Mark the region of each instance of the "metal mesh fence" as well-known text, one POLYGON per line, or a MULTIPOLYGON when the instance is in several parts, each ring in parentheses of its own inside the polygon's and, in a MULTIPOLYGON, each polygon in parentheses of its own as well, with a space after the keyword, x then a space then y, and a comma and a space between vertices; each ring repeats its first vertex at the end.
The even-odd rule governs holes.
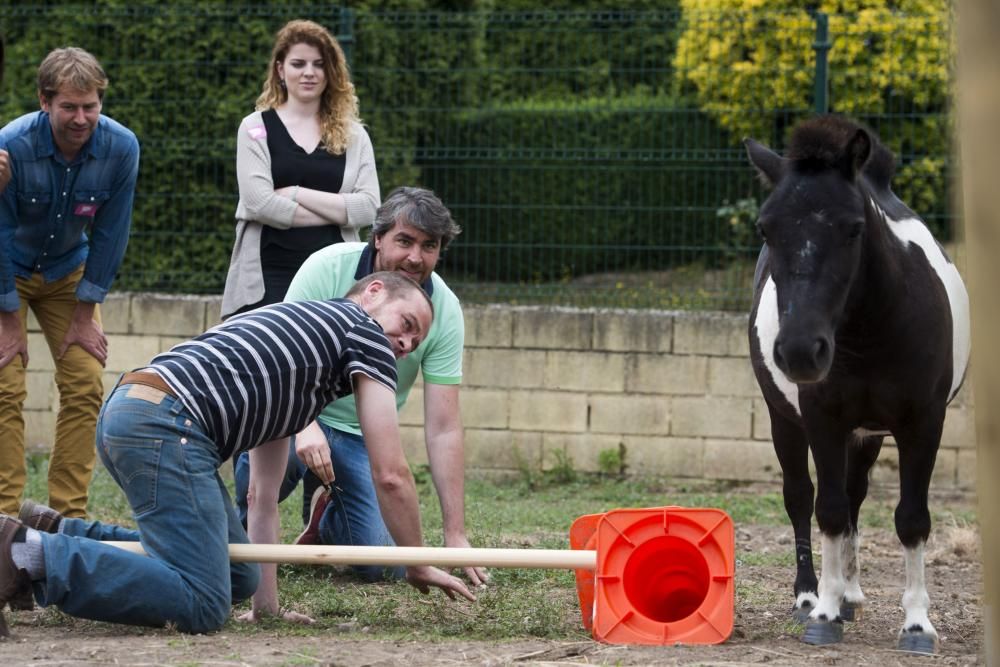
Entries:
MULTIPOLYGON (((399 184, 434 188, 464 229, 438 268, 463 300, 625 307, 740 309, 746 307, 757 244, 751 223, 764 194, 744 156, 741 139, 749 134, 779 149, 794 122, 812 113, 816 104, 817 18, 803 12, 560 11, 388 12, 300 4, 171 6, 142 2, 135 4, 0 6, 0 21, 8 46, 7 77, 0 91, 0 119, 37 109, 33 79, 37 65, 50 49, 73 42, 101 58, 112 80, 104 111, 137 132, 143 152, 130 247, 115 288, 218 294, 224 281, 235 226, 235 130, 260 91, 274 33, 289 18, 312 18, 335 31, 348 53, 365 123, 372 135, 383 195, 399 184)), ((878 131, 900 157, 901 195, 947 240, 951 227, 948 101, 950 47, 948 15, 927 16, 891 14, 830 16, 829 87, 830 109, 852 114, 878 131)))

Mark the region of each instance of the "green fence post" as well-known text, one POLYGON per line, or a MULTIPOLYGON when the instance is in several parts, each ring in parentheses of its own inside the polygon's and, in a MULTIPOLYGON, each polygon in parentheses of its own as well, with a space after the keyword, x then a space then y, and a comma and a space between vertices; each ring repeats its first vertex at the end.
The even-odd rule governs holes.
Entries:
POLYGON ((816 52, 815 71, 814 109, 817 114, 822 114, 828 112, 828 52, 831 47, 828 28, 828 15, 823 12, 815 12, 816 30, 816 40, 812 46, 816 52))
POLYGON ((354 11, 349 8, 341 8, 340 13, 340 23, 338 31, 337 39, 340 44, 345 55, 346 60, 349 67, 351 66, 352 56, 352 49, 354 38, 354 26, 355 18, 354 11))

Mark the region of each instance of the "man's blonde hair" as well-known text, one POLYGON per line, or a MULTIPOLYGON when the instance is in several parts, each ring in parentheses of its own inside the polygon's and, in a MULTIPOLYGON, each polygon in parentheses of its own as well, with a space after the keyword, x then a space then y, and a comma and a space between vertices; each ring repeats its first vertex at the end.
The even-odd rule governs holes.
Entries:
POLYGON ((78 47, 66 47, 52 50, 39 66, 37 78, 38 93, 48 101, 52 100, 61 90, 65 86, 80 92, 96 91, 102 101, 108 85, 108 77, 95 57, 88 52, 78 47))

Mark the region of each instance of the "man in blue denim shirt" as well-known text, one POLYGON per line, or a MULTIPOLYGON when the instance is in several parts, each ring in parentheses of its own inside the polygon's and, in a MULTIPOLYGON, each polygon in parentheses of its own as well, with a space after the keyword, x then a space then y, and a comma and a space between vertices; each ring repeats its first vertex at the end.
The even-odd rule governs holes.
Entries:
MULTIPOLYGON (((9 154, 4 150, 0 149, 0 193, 3 192, 10 177, 9 154)), ((2 83, 4 74, 4 40, 2 35, 0 35, 0 83, 2 83)))
POLYGON ((26 397, 25 370, 28 360, 26 321, 29 305, 35 314, 54 359, 60 406, 48 476, 49 504, 69 517, 85 517, 87 491, 96 457, 94 428, 103 397, 102 370, 107 357, 107 341, 102 328, 98 304, 103 302, 122 261, 128 238, 139 159, 139 145, 132 131, 100 113, 108 80, 97 59, 82 49, 71 47, 53 50, 38 68, 38 89, 41 111, 23 115, 0 129, 0 150, 9 153, 10 181, 0 197, 0 511, 10 513, 18 509, 25 482, 23 403, 26 397))

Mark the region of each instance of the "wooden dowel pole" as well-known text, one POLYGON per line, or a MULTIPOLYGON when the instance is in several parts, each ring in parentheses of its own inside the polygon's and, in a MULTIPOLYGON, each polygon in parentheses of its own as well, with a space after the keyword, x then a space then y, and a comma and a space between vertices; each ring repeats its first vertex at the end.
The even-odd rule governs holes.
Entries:
MULTIPOLYGON (((290 545, 284 544, 229 544, 230 560, 238 562, 281 563, 334 565, 431 565, 441 567, 465 567, 469 566, 562 569, 596 569, 597 552, 590 550, 561 550, 527 549, 412 547, 338 546, 290 545)), ((109 545, 142 555, 146 553, 139 542, 104 542, 109 545)))

